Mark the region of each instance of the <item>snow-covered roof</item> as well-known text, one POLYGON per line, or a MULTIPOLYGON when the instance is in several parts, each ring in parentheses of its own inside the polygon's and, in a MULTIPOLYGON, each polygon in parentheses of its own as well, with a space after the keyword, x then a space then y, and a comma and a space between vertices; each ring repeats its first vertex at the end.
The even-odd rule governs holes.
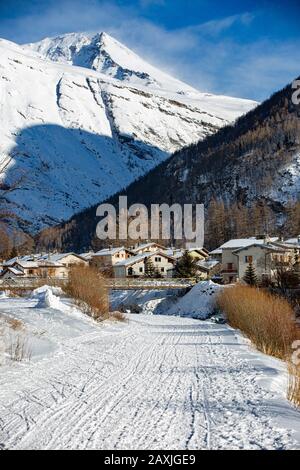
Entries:
POLYGON ((165 254, 172 257, 177 259, 182 257, 184 253, 184 250, 182 249, 176 249, 168 248, 165 252, 165 254))
POLYGON ((81 253, 79 256, 84 259, 88 261, 89 260, 93 257, 91 256, 93 256, 96 254, 92 251, 89 252, 81 253))
POLYGON ((24 262, 29 261, 35 261, 41 258, 42 254, 30 254, 28 255, 18 256, 8 260, 3 263, 4 266, 10 266, 20 261, 24 262))
MULTIPOLYGON (((233 239, 228 241, 219 247, 220 250, 227 249, 236 248, 236 249, 245 247, 253 245, 253 244, 262 245, 266 243, 266 239, 258 239, 255 237, 249 237, 251 238, 233 239)), ((273 237, 268 239, 271 242, 276 242, 278 239, 278 237, 273 237)))
POLYGON ((138 252, 138 251, 142 250, 155 246, 159 247, 159 249, 161 249, 165 250, 165 247, 154 242, 147 242, 149 243, 141 244, 133 249, 132 251, 134 252, 138 252))
POLYGON ((222 249, 220 248, 218 248, 209 252, 210 255, 221 255, 222 253, 222 249))
POLYGON ((21 267, 26 269, 35 268, 39 267, 39 265, 38 261, 27 261, 19 260, 15 262, 16 265, 21 266, 21 267))
POLYGON ((171 260, 175 261, 173 257, 167 255, 167 254, 160 251, 156 251, 158 252, 145 252, 131 257, 125 260, 119 262, 114 265, 117 266, 129 266, 133 264, 135 264, 143 260, 144 259, 149 258, 153 256, 159 256, 171 259, 171 260))
POLYGON ((80 256, 72 252, 68 252, 70 253, 51 253, 42 255, 39 259, 40 260, 44 260, 52 262, 58 262, 62 260, 64 258, 71 255, 78 257, 80 256))
POLYGON ((125 250, 129 251, 128 249, 123 246, 121 247, 106 248, 99 251, 92 255, 93 256, 111 256, 116 254, 120 252, 121 251, 125 250))
POLYGON ((202 260, 198 262, 197 263, 197 264, 199 267, 204 269, 207 270, 213 269, 215 267, 221 263, 217 260, 212 259, 210 260, 202 260))
POLYGON ((298 238, 291 238, 286 240, 285 239, 284 244, 289 244, 294 245, 298 247, 300 247, 300 239, 298 238))
POLYGON ((257 246, 261 248, 272 252, 285 253, 285 250, 281 247, 277 245, 275 245, 271 243, 259 243, 255 242, 251 244, 240 248, 232 252, 235 254, 243 251, 248 249, 252 247, 257 247, 257 246))
POLYGON ((9 272, 16 276, 24 276, 24 272, 16 267, 8 266, 8 267, 0 272, 0 278, 9 272))

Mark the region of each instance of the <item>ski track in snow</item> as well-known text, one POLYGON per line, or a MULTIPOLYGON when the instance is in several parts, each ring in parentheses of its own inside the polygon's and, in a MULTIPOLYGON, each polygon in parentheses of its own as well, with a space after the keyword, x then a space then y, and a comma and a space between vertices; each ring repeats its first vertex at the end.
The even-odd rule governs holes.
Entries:
MULTIPOLYGON (((292 432, 275 423, 273 416, 290 413, 294 419, 296 411, 282 398, 261 385, 257 379, 265 371, 264 357, 239 342, 234 331, 223 325, 170 316, 130 315, 128 324, 114 324, 94 327, 89 323, 83 334, 62 340, 59 349, 43 358, 30 363, 0 368, 0 446, 9 449, 265 449, 280 449, 297 448, 292 432)), ((12 311, 18 306, 23 315, 30 315, 32 304, 23 299, 12 304, 12 311)), ((9 303, 3 301, 0 305, 0 312, 7 312, 9 303)), ((37 308, 34 314, 40 314, 37 308)))

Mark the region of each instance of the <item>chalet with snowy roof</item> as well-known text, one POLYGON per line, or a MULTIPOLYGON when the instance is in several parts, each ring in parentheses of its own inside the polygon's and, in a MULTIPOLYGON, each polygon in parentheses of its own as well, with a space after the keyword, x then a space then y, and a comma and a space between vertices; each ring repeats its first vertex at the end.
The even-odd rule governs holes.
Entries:
POLYGON ((131 257, 118 262, 113 266, 114 274, 116 278, 132 277, 145 277, 147 269, 146 268, 147 262, 151 261, 151 264, 156 272, 163 277, 173 277, 174 268, 176 263, 175 259, 167 255, 161 251, 156 251, 154 252, 149 252, 141 253, 131 257))
POLYGON ((295 262, 294 255, 294 251, 292 248, 288 249, 269 242, 261 244, 258 243, 254 243, 248 246, 237 249, 233 253, 237 259, 237 265, 238 277, 241 281, 244 277, 247 269, 250 263, 254 267, 258 280, 261 282, 268 280, 272 281, 275 278, 277 270, 279 266, 291 266, 295 262))
POLYGON ((224 284, 228 284, 233 283, 240 279, 239 266, 239 260, 236 252, 240 249, 249 247, 253 245, 266 245, 266 244, 278 241, 278 237, 272 237, 274 238, 267 237, 263 238, 249 237, 251 238, 233 239, 228 241, 219 247, 218 250, 221 250, 222 254, 222 267, 221 272, 224 284))
POLYGON ((119 262, 124 261, 135 255, 134 253, 128 249, 123 246, 120 247, 111 247, 103 249, 93 254, 90 262, 91 266, 93 266, 99 269, 104 271, 108 270, 112 270, 113 266, 119 262))
POLYGON ((132 252, 136 255, 144 253, 152 252, 153 253, 159 251, 164 252, 167 250, 165 246, 159 244, 154 242, 149 242, 147 243, 146 243, 138 245, 132 249, 132 252))
POLYGON ((89 263, 85 259, 74 253, 51 253, 49 254, 41 254, 27 255, 14 258, 3 263, 3 270, 0 275, 0 279, 11 278, 55 278, 60 279, 67 278, 71 267, 75 265, 80 264, 87 267, 89 263))

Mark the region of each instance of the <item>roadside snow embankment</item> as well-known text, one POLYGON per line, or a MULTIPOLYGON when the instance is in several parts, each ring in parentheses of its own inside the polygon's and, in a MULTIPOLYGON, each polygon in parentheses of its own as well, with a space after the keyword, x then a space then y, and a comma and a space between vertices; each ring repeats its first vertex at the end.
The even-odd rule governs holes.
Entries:
POLYGON ((127 312, 154 315, 171 315, 201 319, 207 319, 213 314, 215 307, 215 301, 216 295, 220 292, 221 286, 210 281, 204 281, 197 284, 188 292, 179 289, 177 290, 135 290, 111 291, 111 304, 112 308, 127 312))
POLYGON ((110 294, 110 304, 112 310, 119 310, 126 313, 137 313, 149 315, 164 315, 172 305, 177 301, 179 295, 179 290, 165 289, 154 289, 144 290, 139 289, 135 290, 112 290, 110 294))
POLYGON ((215 303, 216 296, 223 287, 210 281, 204 281, 197 284, 185 295, 174 304, 167 313, 170 315, 175 315, 197 319, 207 319, 213 314, 216 306, 215 303))
POLYGON ((73 305, 72 300, 65 298, 61 289, 50 286, 44 286, 35 290, 27 297, 15 297, 1 296, 0 301, 0 330, 2 329, 3 346, 6 352, 14 344, 18 345, 19 340, 25 341, 30 351, 30 358, 33 360, 39 359, 48 355, 61 348, 63 343, 77 337, 94 332, 97 326, 93 320, 84 314, 73 305))

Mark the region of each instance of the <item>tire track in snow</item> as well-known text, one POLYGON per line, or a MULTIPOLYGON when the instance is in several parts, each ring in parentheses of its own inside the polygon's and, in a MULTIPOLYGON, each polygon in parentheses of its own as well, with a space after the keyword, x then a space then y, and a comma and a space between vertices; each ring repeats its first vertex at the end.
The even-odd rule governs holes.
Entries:
POLYGON ((61 345, 61 351, 33 364, 17 366, 4 376, 0 371, 0 415, 0 443, 8 449, 57 449, 61 448, 88 449, 175 449, 274 448, 278 449, 293 448, 294 444, 289 430, 277 428, 271 420, 272 410, 266 404, 266 400, 272 400, 273 395, 270 391, 262 389, 256 381, 258 371, 240 348, 231 346, 234 342, 234 333, 227 329, 210 323, 172 317, 154 317, 132 316, 129 325, 122 325, 113 332, 102 330, 64 341, 61 345))

